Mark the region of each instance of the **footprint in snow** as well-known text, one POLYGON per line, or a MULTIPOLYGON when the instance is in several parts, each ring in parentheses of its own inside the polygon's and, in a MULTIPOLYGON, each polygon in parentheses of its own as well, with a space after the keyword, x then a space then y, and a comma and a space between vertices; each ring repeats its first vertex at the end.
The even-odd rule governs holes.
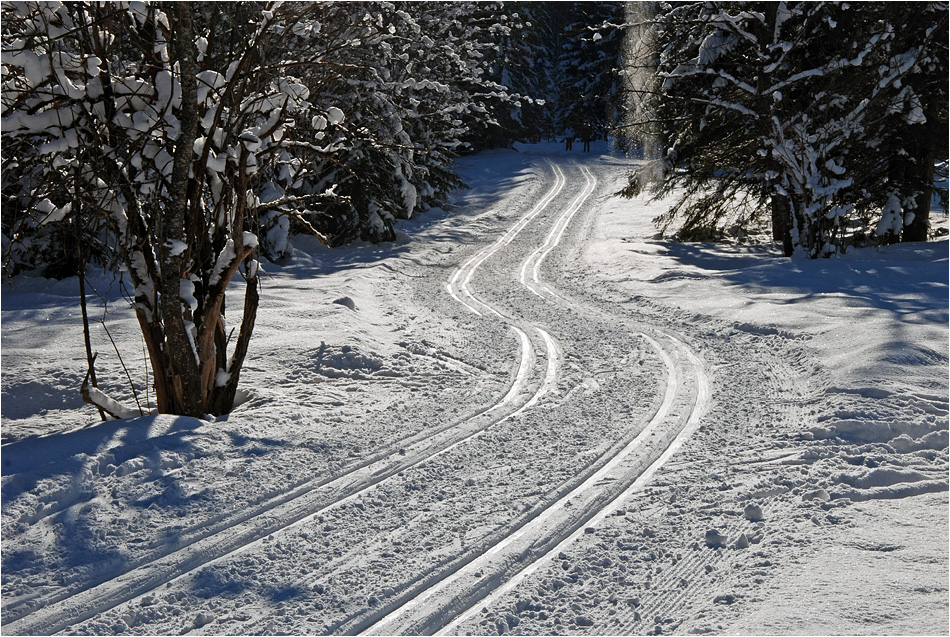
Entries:
POLYGON ((744 516, 747 520, 755 522, 756 521, 760 521, 764 519, 763 510, 759 505, 753 504, 748 504, 744 509, 744 516))

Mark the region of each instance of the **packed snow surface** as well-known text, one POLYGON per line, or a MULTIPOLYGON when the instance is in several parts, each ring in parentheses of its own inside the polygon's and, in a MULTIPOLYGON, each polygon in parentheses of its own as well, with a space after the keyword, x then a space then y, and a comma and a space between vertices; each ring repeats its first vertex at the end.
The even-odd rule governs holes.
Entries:
POLYGON ((5 283, 2 295, 2 618, 4 634, 506 634, 946 634, 948 630, 948 241, 857 250, 837 259, 803 261, 782 259, 772 244, 679 244, 658 236, 651 222, 665 204, 617 198, 631 163, 597 144, 589 155, 542 143, 467 157, 459 166, 468 185, 449 208, 403 223, 396 244, 327 250, 308 238, 290 238, 284 263, 266 265, 259 314, 234 413, 208 420, 151 414, 141 338, 119 280, 101 273, 93 278, 92 334, 100 389, 142 415, 104 423, 78 396, 85 364, 76 279, 57 282, 23 275, 5 283))

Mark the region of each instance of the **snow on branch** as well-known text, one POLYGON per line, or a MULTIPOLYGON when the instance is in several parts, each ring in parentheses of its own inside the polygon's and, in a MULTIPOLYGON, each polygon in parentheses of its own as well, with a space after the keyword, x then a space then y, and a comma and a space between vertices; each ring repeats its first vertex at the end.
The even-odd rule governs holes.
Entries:
POLYGON ((137 417, 143 415, 140 410, 127 407, 109 397, 96 387, 89 386, 88 381, 88 374, 81 387, 81 396, 86 403, 100 409, 114 419, 124 419, 137 417))

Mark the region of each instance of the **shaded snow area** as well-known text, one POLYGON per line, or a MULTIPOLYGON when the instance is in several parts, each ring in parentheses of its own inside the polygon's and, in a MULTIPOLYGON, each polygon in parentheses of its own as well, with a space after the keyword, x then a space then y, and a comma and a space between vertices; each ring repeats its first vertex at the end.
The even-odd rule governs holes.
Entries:
MULTIPOLYGON (((542 144, 479 154, 460 163, 468 189, 450 207, 403 224, 397 244, 326 250, 305 238, 294 238, 285 263, 266 265, 259 316, 233 414, 209 420, 149 415, 104 423, 78 398, 85 367, 76 280, 13 279, 2 291, 2 618, 4 634, 947 634, 948 629, 948 242, 863 249, 834 260, 789 261, 769 244, 678 244, 659 238, 650 222, 664 204, 617 198, 631 163, 595 144, 591 155, 542 144)), ((101 274, 93 279, 92 336, 100 388, 128 405, 147 400, 142 344, 119 282, 101 274), (103 331, 101 297, 109 301, 103 331)))

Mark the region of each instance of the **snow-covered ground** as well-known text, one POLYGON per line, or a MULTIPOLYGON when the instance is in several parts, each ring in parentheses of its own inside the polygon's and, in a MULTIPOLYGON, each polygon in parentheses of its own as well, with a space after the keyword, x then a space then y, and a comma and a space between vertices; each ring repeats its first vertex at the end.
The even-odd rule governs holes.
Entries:
MULTIPOLYGON (((2 291, 2 618, 4 634, 519 633, 944 634, 948 633, 948 241, 859 251, 838 259, 807 262, 780 259, 771 245, 677 244, 658 238, 650 221, 664 206, 617 198, 630 164, 599 146, 586 155, 542 144, 480 154, 459 162, 471 190, 459 194, 450 212, 435 211, 403 225, 400 243, 328 251, 301 237, 286 264, 268 264, 255 334, 242 380, 241 404, 228 417, 204 420, 151 415, 105 423, 78 398, 85 367, 76 279, 57 282, 19 276, 2 291)), ((105 320, 144 407, 147 399, 141 340, 118 281, 101 274, 92 282, 109 307, 105 320)), ((100 387, 133 405, 129 382, 100 321, 102 304, 92 315, 100 387)))

